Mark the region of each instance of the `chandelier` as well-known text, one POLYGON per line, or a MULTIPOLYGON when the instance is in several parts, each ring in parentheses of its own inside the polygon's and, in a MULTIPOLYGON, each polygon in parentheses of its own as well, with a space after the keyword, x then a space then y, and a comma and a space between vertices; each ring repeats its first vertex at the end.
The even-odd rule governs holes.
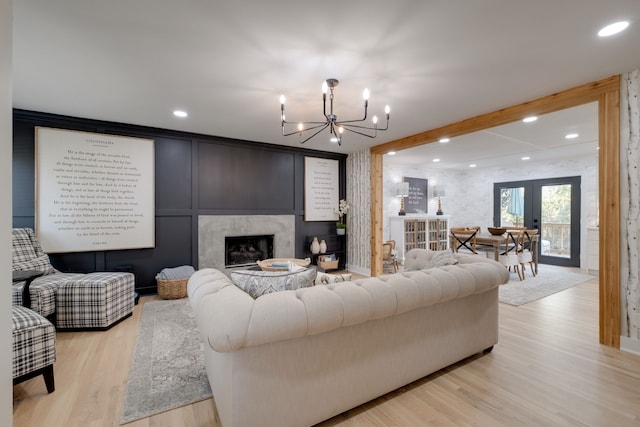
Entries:
POLYGON ((364 118, 355 120, 338 120, 337 116, 334 112, 334 89, 340 82, 336 79, 331 78, 324 81, 322 85, 323 113, 325 117, 325 121, 316 121, 298 122, 295 131, 288 131, 286 126, 292 126, 296 124, 286 121, 284 110, 285 99, 284 95, 280 95, 282 136, 299 135, 300 143, 303 144, 329 127, 332 142, 337 142, 340 146, 342 141, 342 136, 345 130, 351 132, 371 138, 377 137, 377 131, 384 131, 388 129, 390 106, 385 106, 386 124, 384 128, 379 128, 377 116, 372 117, 372 126, 367 126, 359 123, 364 122, 367 118, 369 92, 366 88, 363 93, 364 105, 364 118), (327 114, 327 92, 329 92, 329 111, 327 114))

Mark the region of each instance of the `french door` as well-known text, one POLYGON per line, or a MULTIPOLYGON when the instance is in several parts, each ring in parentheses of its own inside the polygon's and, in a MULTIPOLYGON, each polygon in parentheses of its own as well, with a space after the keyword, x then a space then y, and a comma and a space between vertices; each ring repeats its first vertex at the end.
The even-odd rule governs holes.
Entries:
POLYGON ((522 226, 532 229, 538 229, 539 237, 539 263, 576 267, 580 267, 580 176, 498 183, 494 183, 494 225, 506 227, 513 226, 522 226))

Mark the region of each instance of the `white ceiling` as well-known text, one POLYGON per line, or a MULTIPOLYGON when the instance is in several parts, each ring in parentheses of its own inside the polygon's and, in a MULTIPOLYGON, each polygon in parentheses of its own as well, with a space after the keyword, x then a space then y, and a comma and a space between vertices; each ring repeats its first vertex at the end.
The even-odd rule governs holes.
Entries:
MULTIPOLYGON (((394 1, 370 0, 309 2, 302 0, 169 1, 165 0, 103 1, 93 0, 22 0, 14 2, 13 105, 17 108, 293 146, 299 146, 297 138, 280 136, 278 96, 286 94, 288 120, 318 120, 321 115, 321 82, 328 77, 341 80, 336 92, 336 112, 341 120, 361 117, 361 94, 364 86, 370 89, 370 114, 381 115, 385 104, 392 106, 390 129, 373 140, 348 134, 340 148, 329 142, 326 132, 303 145, 307 148, 348 153, 431 129, 640 67, 640 0, 541 0, 528 2, 503 0, 404 0, 394 1), (625 32, 606 39, 597 38, 597 29, 622 18, 632 23, 625 32), (190 113, 186 119, 174 118, 171 112, 178 107, 190 113)), ((549 139, 512 134, 508 127, 505 136, 482 132, 481 137, 501 144, 503 152, 519 142, 536 150, 549 139)), ((450 144, 448 149, 459 153, 461 145, 450 144)))
POLYGON ((598 147, 598 103, 591 103, 540 116, 535 122, 527 123, 520 121, 453 138, 447 143, 433 143, 410 149, 400 151, 393 155, 385 155, 384 160, 386 164, 409 165, 426 165, 430 169, 469 170, 472 164, 477 170, 492 167, 509 167, 526 162, 547 162, 553 160, 591 156, 596 159, 598 147), (564 136, 573 133, 579 134, 576 138, 568 139, 564 136))

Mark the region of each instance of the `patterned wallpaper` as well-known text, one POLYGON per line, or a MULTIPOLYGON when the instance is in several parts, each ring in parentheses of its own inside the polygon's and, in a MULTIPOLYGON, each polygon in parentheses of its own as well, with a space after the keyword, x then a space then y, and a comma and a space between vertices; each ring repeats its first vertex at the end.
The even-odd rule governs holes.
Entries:
POLYGON ((366 275, 370 275, 370 262, 371 252, 370 248, 371 228, 371 216, 370 212, 371 200, 370 171, 370 154, 368 149, 360 152, 349 154, 346 167, 347 173, 347 201, 351 204, 351 209, 347 216, 347 256, 350 271, 366 275))
POLYGON ((621 159, 621 252, 621 336, 629 338, 636 341, 640 339, 640 315, 638 311, 640 307, 640 243, 639 239, 640 229, 640 172, 638 168, 640 161, 640 85, 639 78, 640 70, 636 70, 630 73, 622 75, 620 104, 621 110, 621 145, 620 149, 621 159))

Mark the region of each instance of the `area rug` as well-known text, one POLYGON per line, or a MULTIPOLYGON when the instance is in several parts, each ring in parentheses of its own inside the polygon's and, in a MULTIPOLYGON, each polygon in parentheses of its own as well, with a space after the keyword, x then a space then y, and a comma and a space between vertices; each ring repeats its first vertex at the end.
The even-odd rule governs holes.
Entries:
POLYGON ((595 276, 577 273, 566 268, 556 266, 540 264, 538 274, 532 278, 528 265, 525 274, 525 280, 520 281, 516 273, 512 271, 509 283, 499 287, 499 301, 508 304, 518 306, 543 298, 595 278, 595 276))
POLYGON ((209 385, 204 366, 204 357, 202 343, 191 307, 186 299, 154 301, 143 304, 143 308, 120 421, 122 424, 212 397, 212 393, 209 385))

